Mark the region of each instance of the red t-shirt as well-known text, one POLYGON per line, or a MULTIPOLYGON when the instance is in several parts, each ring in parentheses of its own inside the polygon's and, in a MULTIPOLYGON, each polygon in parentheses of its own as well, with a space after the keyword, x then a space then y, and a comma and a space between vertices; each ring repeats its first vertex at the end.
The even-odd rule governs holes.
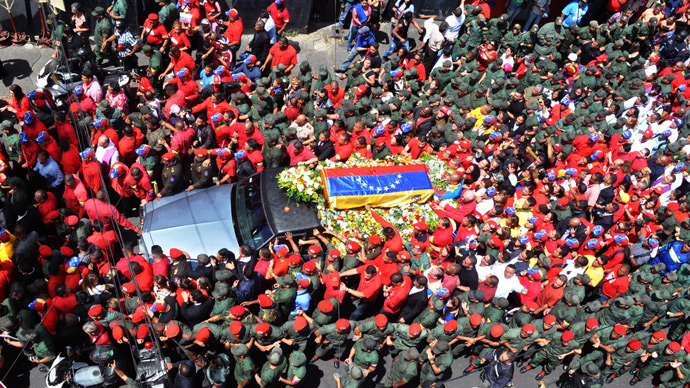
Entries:
POLYGON ((628 290, 630 282, 629 276, 625 276, 619 277, 617 274, 619 269, 622 265, 617 265, 613 270, 604 277, 602 284, 602 291, 606 296, 613 297, 617 293, 624 293, 628 290))
POLYGON ((235 42, 240 42, 243 31, 243 26, 241 18, 239 18, 233 22, 229 22, 226 30, 223 36, 227 37, 230 43, 235 42))
POLYGON ((298 65, 296 49, 289 44, 285 50, 281 50, 278 43, 277 43, 268 51, 273 57, 271 65, 271 69, 275 68, 278 64, 284 64, 287 68, 291 65, 298 65))
POLYGON ((144 38, 148 44, 155 45, 161 45, 164 41, 163 37, 168 34, 164 27, 161 23, 157 23, 152 29, 150 20, 147 19, 144 23, 144 38))
POLYGON ((289 23, 289 13, 286 6, 283 10, 279 10, 275 2, 273 2, 267 9, 269 13, 275 24, 277 30, 280 30, 285 24, 289 23))
POLYGON ((378 297, 378 293, 382 286, 381 277, 378 273, 370 279, 368 281, 365 277, 365 270, 369 266, 363 265, 357 268, 357 273, 360 274, 360 281, 357 290, 364 294, 364 300, 368 302, 374 302, 378 297))

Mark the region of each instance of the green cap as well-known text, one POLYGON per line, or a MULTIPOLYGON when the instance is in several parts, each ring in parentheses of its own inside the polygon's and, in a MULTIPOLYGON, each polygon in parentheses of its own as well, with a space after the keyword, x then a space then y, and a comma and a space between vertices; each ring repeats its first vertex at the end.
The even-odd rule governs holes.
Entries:
POLYGON ((216 280, 221 281, 229 281, 232 277, 232 272, 226 269, 220 269, 215 272, 215 274, 216 280))
POLYGON ((450 348, 448 341, 440 339, 439 339, 435 346, 433 348, 432 352, 437 355, 440 354, 448 352, 450 348))
POLYGON ((286 285, 290 285, 294 284, 295 281, 293 276, 288 274, 289 275, 287 275, 280 277, 277 278, 277 283, 284 286, 286 285))
POLYGON ((13 123, 9 120, 3 120, 0 124, 0 129, 6 129, 11 128, 13 127, 13 123))
POLYGON ((300 68, 303 69, 308 69, 310 68, 310 64, 309 61, 305 60, 300 63, 300 68))
POLYGON ((275 366, 279 365, 282 361, 283 356, 282 351, 279 347, 272 349, 268 357, 268 359, 269 363, 275 366))
POLYGON ((146 54, 147 53, 152 53, 153 51, 153 47, 147 44, 142 47, 142 52, 146 54))
POLYGON ((91 16, 97 17, 95 16, 105 15, 105 10, 103 7, 99 6, 95 8, 94 9, 91 14, 93 15, 91 16))
POLYGON ((248 349, 246 345, 242 344, 239 345, 231 347, 231 353, 236 356, 246 356, 248 353, 248 349))
POLYGON ((298 367, 304 365, 307 361, 306 355, 303 352, 299 351, 293 351, 289 359, 291 364, 294 366, 298 367))

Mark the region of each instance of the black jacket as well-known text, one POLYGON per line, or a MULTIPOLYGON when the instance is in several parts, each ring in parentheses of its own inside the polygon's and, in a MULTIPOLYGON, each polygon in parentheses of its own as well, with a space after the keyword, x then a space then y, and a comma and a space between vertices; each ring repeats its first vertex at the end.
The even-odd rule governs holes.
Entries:
POLYGON ((214 299, 205 298, 202 302, 197 305, 191 302, 184 302, 182 306, 182 313, 183 317, 187 320, 191 327, 209 318, 214 304, 214 299))
POLYGON ((424 309, 428 307, 428 295, 426 287, 425 289, 421 291, 408 296, 407 301, 401 311, 400 317, 404 320, 405 323, 410 324, 424 309))

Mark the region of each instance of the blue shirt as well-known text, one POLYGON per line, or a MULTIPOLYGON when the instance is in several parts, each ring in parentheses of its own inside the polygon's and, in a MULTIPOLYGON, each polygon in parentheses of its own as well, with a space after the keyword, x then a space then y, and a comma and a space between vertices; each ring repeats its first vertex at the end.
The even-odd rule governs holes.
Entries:
POLYGON ((588 3, 581 7, 577 1, 576 1, 567 5, 562 11, 562 13, 565 17, 562 24, 562 26, 569 29, 570 25, 577 24, 582 20, 583 16, 587 13, 588 9, 588 3))
POLYGON ((303 289, 297 291, 295 302, 295 306, 294 310, 290 312, 290 316, 296 316, 298 310, 308 311, 311 299, 311 295, 309 294, 307 289, 303 289))
POLYGON ((261 78, 262 74, 260 69, 258 66, 254 66, 252 69, 248 69, 246 65, 247 64, 242 63, 242 65, 235 69, 236 70, 232 73, 244 73, 245 76, 254 82, 261 78))
POLYGON ((356 42, 356 47, 359 48, 361 47, 368 48, 375 42, 375 38, 373 34, 370 32, 366 35, 358 34, 356 42))
POLYGON ((355 25, 354 16, 352 19, 352 26, 359 27, 363 24, 368 20, 368 16, 367 14, 360 3, 353 6, 352 9, 353 15, 356 11, 360 24, 361 25, 355 25))
POLYGON ((58 186, 63 182, 64 178, 63 174, 59 166, 56 161, 49 156, 49 158, 45 164, 38 162, 34 169, 38 173, 45 178, 46 182, 50 188, 54 188, 58 186))
POLYGON ((214 73, 212 71, 210 75, 207 75, 205 70, 200 72, 200 76, 202 83, 203 86, 201 87, 206 87, 212 84, 213 82, 214 73))

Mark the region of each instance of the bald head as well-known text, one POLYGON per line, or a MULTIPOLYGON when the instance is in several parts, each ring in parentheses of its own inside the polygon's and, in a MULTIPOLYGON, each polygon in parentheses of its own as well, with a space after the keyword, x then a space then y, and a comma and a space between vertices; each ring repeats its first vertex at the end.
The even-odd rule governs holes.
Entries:
POLYGON ((462 202, 465 203, 469 203, 475 200, 475 195, 474 191, 470 190, 463 192, 462 197, 462 202))
POLYGON ((99 146, 105 148, 109 146, 110 140, 108 136, 106 135, 101 135, 98 140, 98 144, 99 146))

